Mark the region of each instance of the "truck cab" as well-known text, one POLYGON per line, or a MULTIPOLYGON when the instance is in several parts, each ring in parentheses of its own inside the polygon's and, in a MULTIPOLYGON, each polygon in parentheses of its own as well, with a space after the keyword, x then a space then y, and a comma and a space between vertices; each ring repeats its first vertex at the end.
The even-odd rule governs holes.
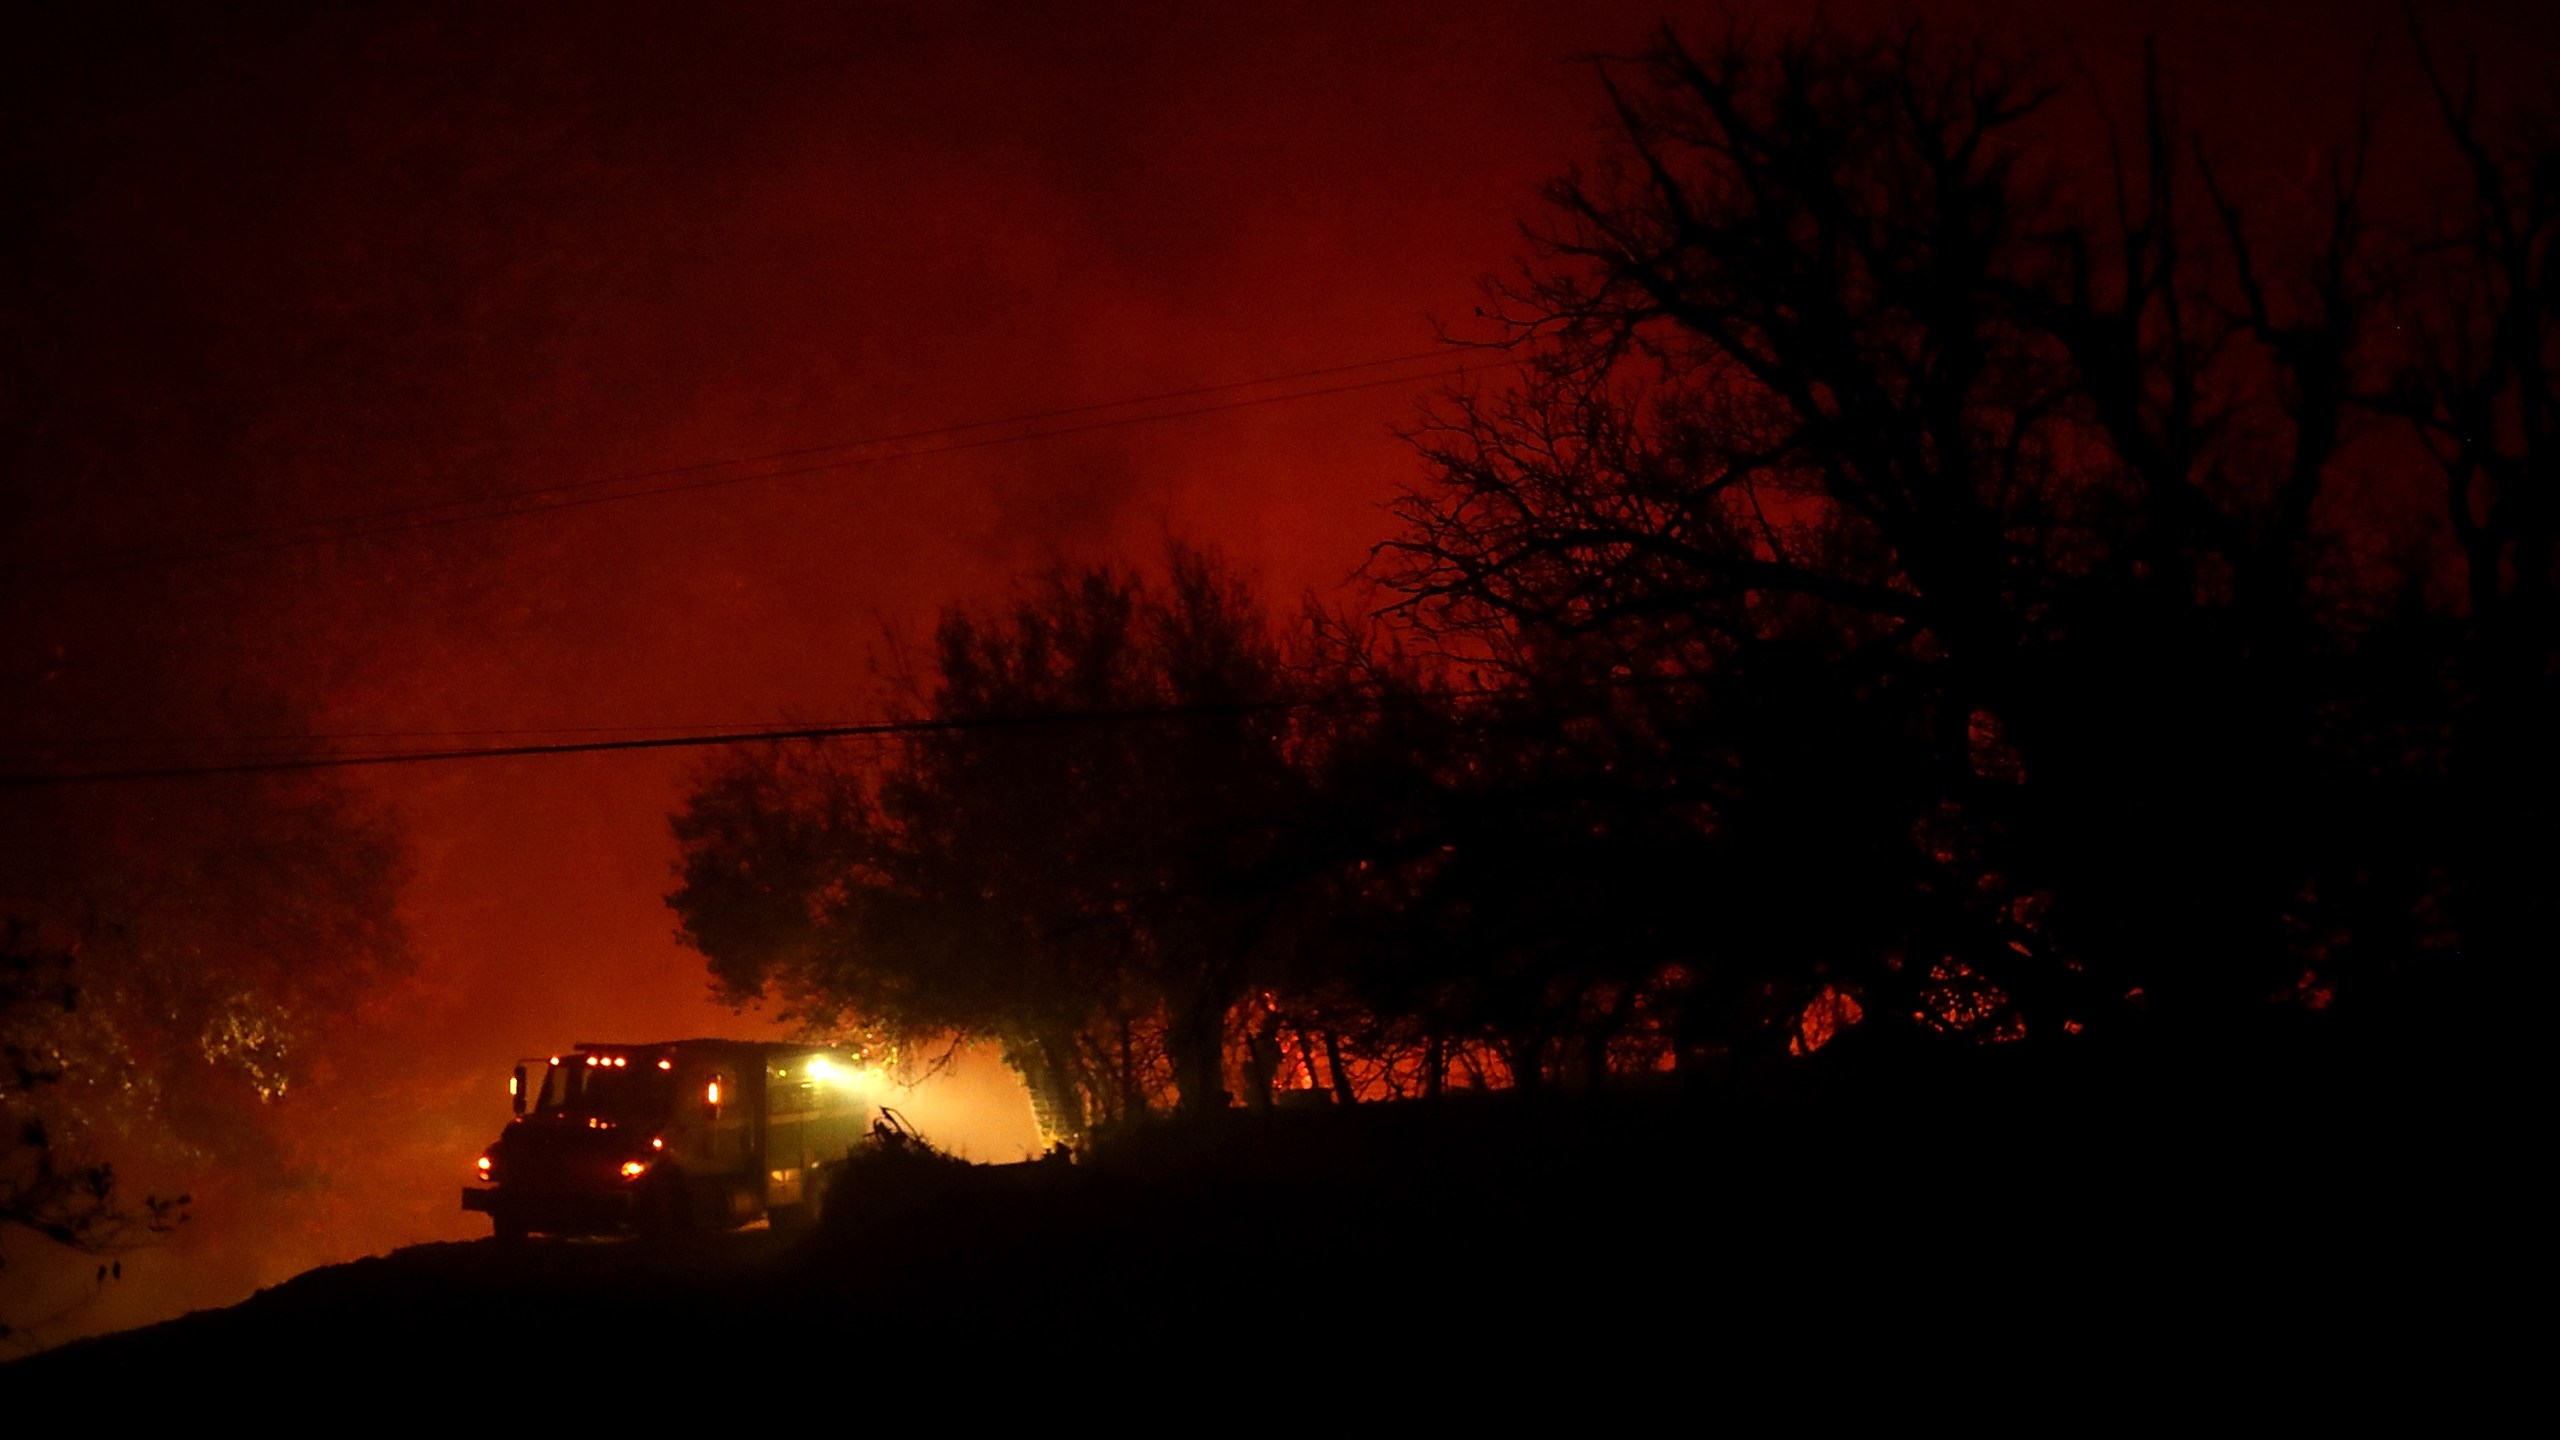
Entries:
POLYGON ((667 1234, 743 1226, 763 1219, 789 1229, 813 1219, 823 1188, 820 1174, 862 1136, 879 1077, 851 1054, 820 1045, 697 1039, 639 1044, 582 1042, 566 1053, 517 1065, 510 1083, 514 1117, 476 1162, 480 1184, 463 1189, 463 1209, 488 1214, 502 1243, 531 1235, 667 1234))

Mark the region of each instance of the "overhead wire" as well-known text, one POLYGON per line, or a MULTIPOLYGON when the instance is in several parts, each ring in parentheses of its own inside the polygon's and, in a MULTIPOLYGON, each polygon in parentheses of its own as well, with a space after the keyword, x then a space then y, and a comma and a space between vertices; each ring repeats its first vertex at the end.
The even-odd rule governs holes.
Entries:
POLYGON ((35 763, 194 765, 273 758, 298 758, 374 753, 366 747, 391 742, 453 742, 510 737, 539 737, 546 742, 576 736, 640 736, 712 733, 751 733, 792 727, 794 721, 713 723, 686 722, 609 726, 572 725, 248 734, 69 736, 22 733, 0 737, 0 770, 35 763))
POLYGON ((244 732, 197 736, 133 735, 80 736, 75 739, 22 732, 0 735, 0 744, 25 743, 57 747, 68 742, 85 747, 144 747, 195 744, 306 743, 390 739, 453 739, 490 736, 634 733, 653 731, 697 731, 757 728, 762 722, 673 722, 632 725, 573 725, 313 732, 244 732))
POLYGON ((1463 376, 1471 370, 1505 369, 1520 362, 1513 358, 1450 366, 1266 395, 1249 395, 1211 403, 989 436, 974 432, 1314 379, 1445 357, 1447 350, 1432 350, 1113 401, 1095 402, 826 444, 580 481, 526 487, 227 532, 220 543, 189 549, 148 546, 101 552, 44 573, 50 578, 82 578, 526 516, 857 468, 897 461, 1067 436, 1463 376), (950 442, 651 486, 644 482, 824 454, 938 439, 950 442), (583 492, 638 484, 644 488, 583 492))
POLYGON ((535 757, 933 733, 953 733, 1061 724, 1101 723, 1198 715, 1231 715, 1366 705, 1366 700, 1301 698, 1286 700, 1208 704, 1177 704, 1081 711, 1051 711, 998 716, 871 721, 809 726, 766 727, 639 738, 301 756, 134 767, 119 770, 48 773, 0 773, 0 788, 279 773, 447 761, 535 757))
MULTIPOLYGON (((1383 709, 1387 702, 1371 695, 1342 695, 1245 702, 1181 703, 1072 711, 1041 711, 987 716, 919 718, 806 725, 787 724, 636 738, 268 757, 132 766, 121 769, 60 772, 0 772, 0 790, 45 786, 286 773, 424 763, 533 758, 770 743, 1021 729, 1041 726, 1115 723, 1196 716, 1274 714, 1326 709, 1356 711, 1383 709)), ((1436 692, 1426 698, 1443 702, 1517 698, 1542 693, 1538 686, 1514 685, 1436 692)), ((1566 687, 1579 690, 1652 688, 1695 683, 1689 676, 1630 676, 1566 687)), ((497 731, 477 733, 546 733, 497 731)), ((418 734, 475 732, 406 732, 418 734)))
MULTIPOLYGON (((990 436, 972 433, 1447 358, 1444 348, 1109 401, 1101 401, 583 481, 516 488, 239 530, 217 538, 239 542, 176 552, 150 547, 104 552, 50 574, 76 577, 338 542, 719 488, 1423 382, 1515 366, 1516 356, 1400 374, 990 436), (632 489, 613 487, 829 453, 940 439, 948 443, 632 489)), ((525 727, 183 737, 7 737, 8 741, 60 754, 66 747, 192 750, 196 755, 105 770, 0 772, 0 787, 202 777, 458 760, 559 755, 881 735, 1042 723, 1207 713, 1198 707, 1164 708, 955 721, 880 721, 833 725, 677 725, 525 727), (556 740, 510 745, 313 753, 302 747, 368 740, 457 739, 514 736, 622 735, 615 740, 556 740), (205 746, 228 747, 220 756, 201 757, 205 746)), ((1257 708, 1299 708, 1332 702, 1298 700, 1257 708)))

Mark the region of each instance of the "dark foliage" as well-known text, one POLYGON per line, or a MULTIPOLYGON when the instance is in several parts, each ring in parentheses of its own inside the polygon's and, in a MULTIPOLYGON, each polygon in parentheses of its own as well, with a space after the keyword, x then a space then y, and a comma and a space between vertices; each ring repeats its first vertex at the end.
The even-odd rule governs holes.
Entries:
MULTIPOLYGON (((0 943, 0 1126, 0 1226, 17 1227, 74 1249, 102 1254, 140 1237, 167 1231, 185 1219, 188 1196, 143 1198, 137 1211, 118 1191, 114 1169, 106 1162, 65 1155, 39 1103, 43 1091, 62 1082, 72 1062, 61 1044, 59 1018, 77 1013, 82 999, 72 954, 39 946, 25 923, 11 920, 0 943)), ((100 1267, 100 1278, 121 1273, 121 1262, 111 1261, 100 1267)), ((0 1338, 12 1332, 0 1323, 0 1338)))
POLYGON ((1291 1400, 1555 1410, 1559 1416, 1649 1418, 1713 1395, 1726 1410, 1883 1407, 1902 1415, 1935 1385, 2002 1406, 2261 1404, 2370 1403, 2371 1372, 2425 1388, 2429 1414, 2490 1402, 2442 1393, 2439 1365, 2498 1351, 2469 1279, 2507 1258, 2478 1226, 2451 1226, 2440 1180, 2460 1155, 2425 1112, 2357 1107, 2350 1122, 2293 1124, 2270 1144, 2253 1122, 2285 1095, 2203 1088, 2173 1100, 2057 1077, 2007 1047, 1966 1051, 1967 1072, 1899 1090, 1887 1104, 1805 1090, 1782 1106, 1517 1095, 1176 1122, 1098 1145, 1078 1164, 911 1165, 867 1188, 834 1191, 823 1226, 793 1249, 766 1232, 707 1237, 700 1247, 432 1245, 309 1273, 230 1309, 63 1348, 0 1373, 15 1393, 78 1395, 143 1374, 177 1385, 272 1382, 278 1414, 343 1403, 292 1379, 312 1373, 403 1387, 514 1359, 524 1342, 492 1316, 574 1316, 539 1333, 536 1386, 641 1370, 722 1377, 861 1369, 865 1413, 944 1406, 949 1391, 1123 1374, 1153 1395, 1259 1398, 1285 1378, 1291 1400), (2382 1168, 2377 1152, 2426 1165, 2382 1168))
MULTIPOLYGON (((2157 75, 2111 173, 2050 174, 2035 161, 2058 91, 2034 66, 1916 32, 1874 41, 1821 28, 1773 41, 1736 29, 1699 48, 1668 32, 1641 58, 1601 67, 1620 122, 1618 151, 1550 191, 1557 218, 1498 309, 1531 378, 1509 393, 1459 396, 1421 435, 1433 478, 1409 494, 1381 567, 1418 622, 1540 688, 1661 685, 1651 712, 1588 711, 1647 772, 1616 783, 1700 804, 1700 829, 1735 853, 1645 887, 1711 970, 1750 935, 1779 938, 1883 1013, 1982 1038, 2052 1037, 2121 1026, 2198 1039, 2333 1005, 2385 1019, 2464 955, 2469 1004, 2521 982, 2531 938, 2547 938, 2506 836, 2545 812, 2552 671, 2551 541, 2532 518, 2550 474, 2536 463, 2555 337, 2545 151, 2487 146, 2469 98, 2445 100, 2448 134, 2479 175, 2451 241, 2415 242, 2362 207, 2363 136, 2333 163, 2322 232, 2274 256, 2181 133, 2157 75), (2454 555, 2394 533, 2425 477, 2390 468, 2389 414, 2432 428, 2452 488, 2454 555), (1791 909, 1757 924, 1718 890, 1758 861, 1771 867, 1748 888, 1791 909), (2420 597, 2448 563, 2467 575, 2469 604, 2435 608, 2420 597), (2429 317, 2395 331, 2390 306, 2429 317)), ((1762 986, 1806 983, 1763 954, 1743 961, 1762 986)))
POLYGON ((893 1041, 959 1034, 999 1039, 1038 1095, 1052 1130, 1073 1136, 1093 1118, 1144 1111, 1171 1093, 1188 1105, 1223 1105, 1227 1019, 1249 990, 1253 964, 1289 885, 1281 836, 1304 780, 1287 759, 1286 673, 1258 606, 1210 555, 1177 549, 1159 582, 1108 569, 1058 572, 1008 611, 948 614, 935 640, 936 673, 917 710, 954 728, 909 736, 873 770, 833 769, 808 756, 755 757, 714 776, 676 820, 685 884, 670 900, 732 995, 779 989, 805 1022, 883 1026, 893 1041))
POLYGON ((732 994, 778 989, 809 1017, 1004 1037, 1066 1133, 1162 1104, 1369 1099, 1728 1074, 1838 1042, 1880 1058, 1998 1046, 2277 1055, 2301 1026, 2450 1050, 2532 987, 2549 948, 2560 346, 2558 151, 2432 68, 2440 145, 2463 181, 2413 213, 2373 213, 2361 129, 2332 157, 2317 223, 2273 236, 2183 128, 2157 66, 2108 166, 2069 172, 2046 160, 2068 89, 2043 65, 1917 29, 1873 39, 1818 24, 1774 39, 1740 27, 1598 66, 1618 131, 1610 153, 1550 188, 1551 219, 1492 310, 1523 381, 1450 396, 1416 435, 1424 467, 1376 564, 1393 627, 1315 623, 1288 667, 1242 588, 1178 555, 1166 589, 1105 572, 1061 578, 1005 616, 948 619, 927 714, 1009 725, 919 738, 869 770, 815 775, 750 761, 710 778, 679 822, 688 882, 673 902, 732 994))

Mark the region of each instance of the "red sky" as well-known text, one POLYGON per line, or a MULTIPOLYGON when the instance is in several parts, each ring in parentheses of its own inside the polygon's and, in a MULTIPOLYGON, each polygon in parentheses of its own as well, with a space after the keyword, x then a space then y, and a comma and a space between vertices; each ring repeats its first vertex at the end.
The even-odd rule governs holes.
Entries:
MULTIPOLYGON (((1593 149, 1598 95, 1575 53, 1636 46, 1660 6, 1472 4, 366 6, 353 13, 171 19, 147 9, 100 17, 21 53, 8 142, 16 306, 39 317, 52 396, 100 436, 92 468, 12 482, 10 544, 68 557, 490 490, 569 482, 1404 354, 1470 317, 1479 276, 1512 263, 1537 184, 1593 149)), ((1168 530, 1210 539, 1258 570, 1276 598, 1333 593, 1387 528, 1378 506, 1417 472, 1394 431, 1426 387, 1392 388, 535 517, 70 580, 52 603, 80 638, 70 667, 110 691, 135 655, 163 655, 183 680, 136 728, 163 736, 219 734, 240 694, 277 694, 323 734, 829 720, 875 715, 880 643, 1055 557, 1145 556, 1168 530)), ((692 761, 652 754, 360 771, 359 785, 401 818, 417 863, 405 904, 422 969, 379 1019, 384 1045, 414 1059, 379 1173, 342 1182, 300 1239, 230 1263, 188 1299, 403 1241, 481 1233, 453 1205, 468 1160, 501 1122, 506 1065, 578 1039, 750 1031, 758 1023, 709 1004, 700 962, 673 943, 666 819, 692 761)), ((2373 36, 2405 50, 2388 5, 2114 7, 2064 23, 2023 5, 1963 10, 2059 44, 2119 92, 2144 32, 2157 29, 2193 112, 2269 208, 2302 194, 2373 36)), ((988 1068, 916 1109, 926 1128, 1003 1157, 1031 1141, 1028 1110, 988 1068)), ((2469 6, 2441 23, 2515 59, 2502 8, 2469 6)))

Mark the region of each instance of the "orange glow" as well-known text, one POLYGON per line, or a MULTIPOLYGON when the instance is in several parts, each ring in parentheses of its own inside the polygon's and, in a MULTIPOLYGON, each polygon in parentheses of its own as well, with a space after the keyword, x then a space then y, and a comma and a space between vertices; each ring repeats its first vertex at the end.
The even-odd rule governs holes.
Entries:
POLYGON ((482 1178, 487 1178, 491 1172, 492 1162, 490 1157, 483 1155, 477 1161, 477 1169, 482 1178))
POLYGON ((1814 1053, 1832 1040, 1843 1030, 1860 1022, 1864 1016, 1863 1006, 1852 996, 1827 985, 1808 1004, 1798 1019, 1797 1033, 1789 1039, 1788 1053, 1801 1056, 1814 1053))
MULTIPOLYGON (((123 395, 169 391, 167 429, 216 455, 255 454, 253 498, 205 489, 162 518, 178 531, 397 507, 490 485, 562 483, 1433 348, 1431 316, 1465 329, 1480 275, 1508 267, 1539 187, 1592 145, 1597 82, 1556 58, 1642 46, 1655 7, 1422 7, 1338 50, 1293 8, 1200 7, 1169 28, 1149 9, 1029 7, 982 53, 962 26, 872 27, 868 9, 819 7, 761 103, 737 106, 651 42, 555 46, 570 20, 525 42, 540 64, 483 67, 472 25, 411 26, 359 8, 332 26, 230 26, 182 92, 47 135, 37 243, 79 255, 37 320, 59 433, 110 424, 123 395), (557 145, 577 169, 524 168, 542 203, 467 209, 488 231, 378 225, 420 184, 557 145), (256 347, 252 364, 130 353, 120 340, 156 332, 151 295, 183 296, 189 327, 256 347), (230 98, 233 44, 253 47, 270 92, 230 98), (325 58, 361 43, 398 78, 382 87, 325 58), (1031 207, 1020 226, 984 226, 989 184, 1031 207), (1072 58, 1088 43, 1119 72, 1100 95, 1072 58), (387 144, 417 167, 351 166, 342 151, 387 144), (277 141, 315 123, 358 138, 311 148, 277 141), (435 82, 477 72, 535 94, 435 82), (639 168, 591 173, 588 148, 639 168), (241 167, 264 204, 236 208, 241 167), (1071 124, 1014 125, 1012 106, 1071 124)), ((47 605, 133 612, 136 635, 181 612, 193 661, 172 680, 307 698, 313 732, 886 718, 899 692, 864 656, 893 627, 925 656, 942 605, 985 602, 1058 557, 1150 559, 1166 533, 1198 534, 1261 570, 1267 598, 1366 604, 1338 583, 1394 532, 1376 505, 1421 477, 1406 439, 1416 398, 1397 387, 842 472, 200 563, 47 605)), ((669 912, 670 817, 695 751, 623 755, 331 772, 402 825, 417 854, 399 898, 415 973, 365 1000, 364 1024, 305 1023, 314 1080, 255 1113, 288 1143, 225 1147, 194 1224, 66 1328, 141 1312, 141 1287, 184 1272, 187 1307, 232 1301, 310 1265, 491 1232, 487 1216, 458 1211, 440 1158, 508 1123, 485 1079, 553 1037, 796 1036, 775 1012, 720 1005, 669 912), (271 1154, 329 1184, 275 1184, 271 1154)), ((1466 1030, 1429 1045, 1352 1014, 1343 1064, 1359 1100, 1505 1084, 1505 1059, 1466 1030)), ((1015 1078, 992 1048, 926 1086, 952 1118, 914 1112, 925 1133, 1003 1161, 1042 1143, 1015 1078)), ((2012 715, 1956 708, 1950 761, 1962 778, 2006 792, 2012 715)), ((2244 97, 2287 131, 2234 134, 2242 149, 2300 159, 2327 133, 2240 86, 2195 85, 2199 112, 2244 97)), ((2158 6, 2164 60, 2207 49, 2240 21, 2158 6)), ((2316 54, 2353 73, 2365 37, 2317 25, 2274 64, 2285 83, 2316 54)), ((1898 1032, 1914 1008, 1931 960, 1915 947, 1895 984, 1855 996, 1898 1032)), ((143 541, 142 515, 63 511, 40 524, 143 541)), ((1333 1058, 1277 1021, 1290 1076, 1332 1083, 1333 1058)), ((165 707, 178 730, 225 731, 231 720, 174 689, 165 707)), ((765 71, 753 18, 721 37, 721 62, 765 71)), ((1644 1059, 1721 1073, 1723 1052, 1678 1039, 1644 1059)), ((1685 714, 1677 691, 1636 690, 1628 714, 1685 714)), ((553 1128, 578 1125, 575 1105, 538 1112, 515 1135, 553 1128)), ((1782 1052, 1807 1017, 1774 1005, 1770 1038, 1782 1052)), ((1255 991, 1239 1024, 1284 1012, 1274 991, 1255 991)), ((98 472, 139 477, 151 468, 107 451, 98 472)), ((2088 22, 2139 40, 2151 17, 2088 22)))
POLYGON ((635 1160, 624 1162, 621 1167, 621 1174, 626 1179, 636 1178, 642 1174, 647 1167, 644 1162, 635 1160))
POLYGON ((662 1137, 653 1137, 651 1141, 651 1146, 653 1150, 664 1150, 664 1141, 662 1137))
MULTIPOLYGON (((990 58, 965 57, 959 32, 877 44, 865 21, 822 22, 820 47, 790 60, 780 115, 885 153, 895 202, 914 223, 869 229, 874 196, 848 182, 871 162, 800 142, 742 139, 754 169, 750 203, 698 210, 682 201, 702 173, 726 175, 721 143, 645 151, 649 182, 561 190, 559 227, 487 242, 522 267, 348 259, 350 235, 405 181, 369 169, 359 182, 306 181, 328 159, 284 150, 274 185, 297 208, 272 218, 304 251, 115 240, 75 283, 233 308, 206 323, 272 339, 288 368, 341 344, 391 349, 330 377, 360 387, 382 383, 387 423, 325 431, 356 447, 347 462, 372 490, 340 494, 340 473, 299 443, 280 445, 271 517, 279 519, 412 503, 479 451, 513 457, 556 443, 573 476, 536 466, 511 484, 634 471, 1426 348, 1423 316, 1468 313, 1477 274, 1508 255, 1518 198, 1548 176, 1512 136, 1585 133, 1589 96, 1562 86, 1455 113, 1398 85, 1362 80, 1357 123, 1312 106, 1332 126, 1313 138, 1320 157, 1356 129, 1357 147, 1458 136, 1469 178, 1409 188, 1429 195, 1366 234, 1371 202, 1403 200, 1406 187, 1382 183, 1345 196, 1329 162, 1315 193, 1363 219, 1356 264, 1308 254, 1286 189, 1246 177, 1222 158, 1239 129, 1254 143, 1272 137, 1248 105, 1201 104, 1228 87, 1184 47, 1207 44, 1225 21, 1164 38, 1151 22, 1091 21, 1155 65, 1109 98, 1184 140, 1143 145, 1149 168, 1097 170, 1111 189, 1196 191, 1209 230, 1234 251, 1177 244, 1159 258, 1153 211, 1066 185, 1034 187, 1044 209, 1025 234, 996 237, 1008 255, 1060 265, 1074 296, 1060 297, 1059 323, 1024 328, 1016 305, 987 302, 980 257, 945 242, 946 202, 975 210, 970 166, 985 148, 1005 176, 1073 138, 988 129, 981 106, 934 104, 943 64, 959 65, 963 93, 986 84, 1042 106, 1089 83, 1072 65, 1052 64, 1049 32, 1082 38, 1086 19, 1033 15, 990 58), (700 285, 615 283, 594 306, 579 294, 557 312, 575 315, 558 344, 613 336, 602 357, 610 379, 573 386, 575 406, 555 416, 545 364, 556 312, 508 296, 564 256, 658 255, 655 238, 669 223, 685 230, 685 262, 673 272, 700 285), (445 351, 414 352, 404 338, 411 303, 428 317, 442 306, 499 318, 487 342, 440 370, 445 351), (485 420, 487 433, 383 466, 389 436, 439 433, 449 406, 485 420), (867 115, 875 73, 927 132, 891 144, 839 115, 867 115), (1250 296, 1232 312, 1182 310, 1195 285, 1232 269, 1289 299, 1250 296), (681 335, 679 357, 700 343, 724 356, 747 356, 707 381, 649 347, 681 335), (775 395, 859 397, 844 413, 799 414, 775 395), (1444 196, 1498 196, 1470 231, 1444 196), (875 355, 846 334, 916 335, 875 355), (1112 223, 1057 222, 1091 204, 1112 223), (848 258, 838 243, 848 230, 873 248, 848 258), (937 293, 947 284, 973 300, 956 308, 937 293), (1195 144, 1190 129, 1200 105, 1209 129, 1195 144), (912 282, 882 288, 871 277, 907 273, 912 282), (308 316, 314 338, 305 346, 294 326, 308 316)), ((368 542, 348 565, 333 547, 287 566, 188 572, 220 605, 187 619, 206 660, 238 654, 244 694, 266 687, 311 697, 323 729, 610 725, 736 715, 868 716, 881 707, 868 670, 808 663, 815 650, 871 645, 875 617, 927 627, 947 601, 976 599, 1041 565, 1052 547, 1073 554, 1153 553, 1162 509, 1172 528, 1221 537, 1263 563, 1276 595, 1327 588, 1361 561, 1377 529, 1369 501, 1411 468, 1389 427, 1409 408, 1402 391, 1340 397, 1303 409, 1237 411, 1239 431, 1212 418, 1077 439, 1040 479, 1010 449, 942 456, 915 487, 889 486, 703 492, 760 501, 719 510, 669 498, 594 512, 615 525, 560 533, 527 523, 406 532, 397 551, 368 542), (750 596, 789 594, 788 625, 732 625, 696 580, 748 573, 750 596), (628 617, 637 644, 591 667, 601 639, 583 631, 592 614, 628 617), (524 603, 560 623, 526 624, 503 645, 475 644, 484 613, 510 617, 524 603)), ((678 761, 651 758, 346 771, 368 801, 399 813, 426 858, 403 899, 415 919, 418 1001, 384 1004, 380 1043, 364 1027, 313 1025, 327 1079, 259 1112, 291 1133, 289 1152, 333 1174, 333 1184, 288 1189, 258 1177, 235 1182, 277 1213, 206 1202, 184 1245, 237 1293, 190 1295, 189 1304, 230 1301, 303 1266, 490 1232, 486 1217, 462 1214, 445 1189, 437 1136, 489 1138, 507 1114, 479 1085, 546 1040, 597 1034, 791 1039, 770 1013, 738 1014, 708 997, 704 961, 676 941, 663 899, 678 761)), ((134 165, 99 169, 84 151, 46 160, 50 176, 105 177, 42 218, 68 234, 92 223, 121 238, 114 205, 199 220, 187 207, 210 203, 188 177, 165 197, 153 187, 193 151, 155 138, 161 109, 138 111, 134 165)), ((529 102, 572 106, 580 127, 567 144, 618 146, 619 127, 685 123, 626 97, 649 97, 663 63, 645 43, 572 58, 579 77, 598 76, 603 108, 591 122, 584 97, 529 102)), ((932 1086, 954 1117, 920 1120, 938 1142, 967 1129, 989 1158, 1035 1144, 1027 1103, 992 1052, 973 1060, 984 1082, 932 1086)), ((313 57, 370 40, 393 23, 249 28, 236 43, 279 47, 278 92, 214 115, 225 127, 316 86, 329 95, 334 66, 313 57)), ((316 397, 328 384, 238 384, 217 373, 202 398, 216 427, 298 437, 306 423, 334 426, 316 397)), ((419 120, 429 170, 491 143, 512 156, 521 143, 509 101, 419 120)), ((1467 26, 1467 44, 1522 65, 1623 38, 1559 20, 1524 43, 1499 26, 1467 26)), ((478 64, 468 47, 442 30, 397 44, 421 75, 478 64)), ((200 496, 207 523, 238 524, 227 495, 200 496)), ((255 146, 202 144, 265 177, 255 146)), ((413 120, 363 85, 348 103, 413 120)), ((432 249, 445 239, 428 226, 402 239, 432 249)), ((1401 72, 1362 51, 1363 74, 1401 72)))
POLYGON ((1914 1012, 1913 1019, 1939 1033, 1968 1034, 1985 1042, 2004 1043, 2024 1038, 2026 1028, 2006 992, 1968 964, 1950 955, 1930 967, 1929 986, 1920 993, 1924 1009, 1914 1012))

